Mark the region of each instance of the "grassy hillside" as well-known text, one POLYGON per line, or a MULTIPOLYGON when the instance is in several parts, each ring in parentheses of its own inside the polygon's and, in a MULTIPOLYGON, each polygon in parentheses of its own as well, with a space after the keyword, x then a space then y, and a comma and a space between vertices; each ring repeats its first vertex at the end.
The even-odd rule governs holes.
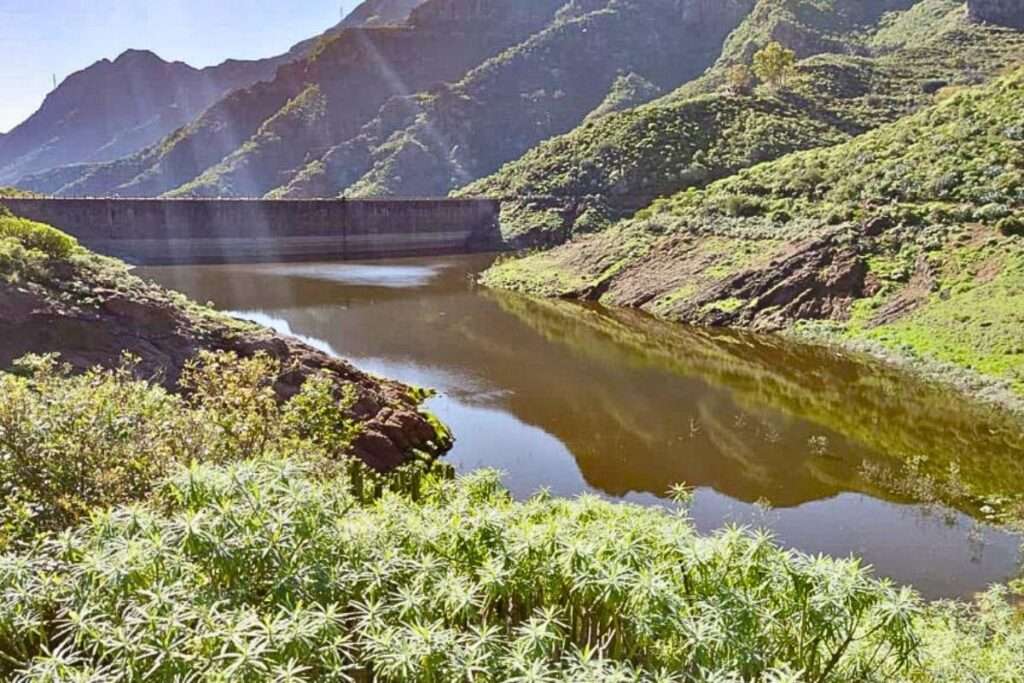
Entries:
POLYGON ((946 375, 967 382, 980 374, 1017 397, 1024 395, 1024 299, 1024 140, 1019 113, 1024 105, 1024 71, 1017 71, 988 86, 964 89, 917 114, 837 146, 798 153, 742 171, 703 190, 692 189, 659 202, 608 232, 495 268, 485 278, 489 284, 542 293, 597 298, 610 303, 638 307, 673 320, 712 325, 734 325, 768 330, 795 329, 857 344, 862 343, 936 367, 956 368, 946 375))
MULTIPOLYGON (((784 92, 761 86, 750 96, 739 97, 720 85, 732 60, 725 57, 707 75, 648 105, 600 119, 541 144, 493 176, 467 186, 457 194, 482 194, 509 197, 550 196, 547 200, 530 199, 506 204, 502 221, 504 234, 518 244, 541 244, 561 241, 573 233, 597 230, 659 197, 691 187, 699 187, 743 168, 793 151, 834 143, 896 119, 934 101, 934 92, 948 84, 975 83, 1000 71, 1024 53, 1024 32, 968 22, 962 6, 945 0, 925 0, 909 11, 889 13, 868 29, 847 34, 848 42, 841 52, 811 56, 798 63, 798 75, 784 92), (786 126, 779 128, 778 116, 786 116, 786 126), (746 129, 764 134, 743 134, 746 129)), ((782 20, 808 3, 790 1, 764 4, 726 41, 726 54, 746 55, 765 30, 783 38, 803 52, 828 48, 836 39, 823 40, 817 28, 782 20), (774 6, 790 8, 789 14, 776 11, 766 18, 759 14, 774 6), (755 17, 769 22, 767 30, 755 17)), ((820 25, 828 15, 837 26, 844 26, 844 3, 834 3, 829 11, 812 15, 820 25)))

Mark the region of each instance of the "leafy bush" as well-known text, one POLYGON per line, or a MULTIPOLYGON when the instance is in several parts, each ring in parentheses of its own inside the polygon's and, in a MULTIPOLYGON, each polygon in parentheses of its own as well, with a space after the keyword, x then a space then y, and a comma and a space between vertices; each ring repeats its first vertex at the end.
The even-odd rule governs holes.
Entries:
POLYGON ((292 401, 279 406, 271 387, 280 370, 279 363, 261 355, 245 361, 231 354, 204 353, 185 370, 181 383, 189 392, 188 398, 180 398, 149 382, 136 380, 131 358, 115 371, 94 370, 75 377, 51 357, 33 357, 18 363, 18 374, 0 374, 0 496, 5 504, 0 514, 0 548, 29 538, 40 531, 62 529, 82 521, 95 509, 144 498, 156 483, 178 465, 199 462, 221 463, 270 454, 336 458, 342 456, 355 435, 355 428, 343 415, 352 398, 337 401, 333 381, 326 376, 311 377, 292 401))
POLYGON ((888 680, 909 670, 917 643, 912 625, 921 608, 914 595, 872 580, 858 562, 809 557, 778 550, 767 536, 729 528, 711 537, 698 537, 684 515, 584 498, 572 502, 541 496, 523 504, 512 501, 491 472, 452 482, 435 475, 425 477, 421 501, 390 492, 371 505, 352 498, 344 474, 326 482, 295 462, 263 460, 220 468, 199 465, 177 475, 156 491, 155 509, 138 508, 95 516, 88 526, 1 567, 0 589, 9 598, 0 605, 0 651, 26 669, 25 681, 75 678, 168 681, 202 676, 205 680, 548 681, 617 681, 756 678, 815 681, 888 680))
POLYGON ((753 89, 755 85, 755 77, 750 67, 744 64, 735 64, 726 71, 726 82, 730 91, 736 94, 749 94, 753 89))
POLYGON ((997 223, 997 229, 1005 236, 1020 236, 1024 237, 1024 215, 1016 215, 1005 217, 997 223))
POLYGON ((66 258, 77 246, 77 241, 70 236, 56 229, 46 225, 11 215, 8 211, 4 210, 0 212, 0 240, 12 240, 18 242, 26 249, 38 251, 50 258, 57 259, 66 258))
POLYGON ((981 680, 1011 683, 1022 669, 1024 632, 1005 591, 993 590, 974 609, 954 604, 922 605, 912 591, 874 580, 856 560, 835 560, 783 551, 765 534, 733 528, 699 536, 684 512, 614 504, 588 496, 570 502, 543 495, 515 503, 490 471, 454 481, 444 465, 416 466, 382 478, 337 457, 354 436, 328 377, 312 378, 288 404, 278 405, 268 388, 279 369, 269 359, 206 354, 186 372, 187 398, 172 396, 132 375, 133 365, 71 377, 49 358, 27 359, 14 375, 0 376, 0 479, 7 495, 28 503, 28 523, 54 530, 77 520, 83 525, 60 534, 49 533, 0 556, 0 679, 24 681, 447 681, 808 681, 981 680))
POLYGON ((724 215, 732 217, 748 217, 760 215, 763 210, 763 204, 757 199, 740 194, 728 195, 723 198, 719 207, 720 210, 724 215))
POLYGON ((980 221, 992 222, 1009 217, 1011 212, 1008 206, 995 203, 989 203, 978 208, 975 212, 976 219, 980 221))
POLYGON ((753 71, 760 80, 774 87, 785 87, 795 73, 796 57, 796 52, 785 47, 777 41, 773 41, 756 53, 753 58, 753 71))
POLYGON ((928 609, 918 628, 922 641, 920 670, 925 673, 920 680, 935 681, 984 681, 988 683, 1017 683, 1024 678, 1024 627, 1019 610, 1011 604, 1011 597, 1005 587, 995 587, 979 598, 977 604, 969 607, 961 604, 939 603, 928 609))

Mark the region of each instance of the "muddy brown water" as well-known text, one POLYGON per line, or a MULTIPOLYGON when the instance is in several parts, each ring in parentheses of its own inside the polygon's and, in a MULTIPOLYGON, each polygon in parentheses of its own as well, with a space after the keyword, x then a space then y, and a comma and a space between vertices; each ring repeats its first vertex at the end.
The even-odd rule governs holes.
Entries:
POLYGON ((476 287, 472 281, 492 257, 466 256, 377 262, 141 268, 138 273, 204 302, 290 334, 374 372, 440 391, 428 406, 453 429, 458 442, 448 457, 462 472, 484 467, 501 469, 512 492, 522 498, 544 487, 563 497, 589 493, 645 505, 663 505, 669 486, 682 481, 697 489, 692 515, 703 532, 733 523, 772 528, 781 544, 810 553, 862 557, 879 575, 914 585, 927 597, 965 597, 1020 573, 1021 538, 987 525, 974 503, 958 503, 959 509, 928 504, 928 491, 897 494, 878 484, 878 471, 900 472, 909 457, 926 456, 919 471, 942 481, 955 466, 958 480, 980 491, 1024 492, 1024 431, 1018 421, 866 359, 772 337, 688 328, 655 321, 640 315, 557 301, 536 300, 476 287))

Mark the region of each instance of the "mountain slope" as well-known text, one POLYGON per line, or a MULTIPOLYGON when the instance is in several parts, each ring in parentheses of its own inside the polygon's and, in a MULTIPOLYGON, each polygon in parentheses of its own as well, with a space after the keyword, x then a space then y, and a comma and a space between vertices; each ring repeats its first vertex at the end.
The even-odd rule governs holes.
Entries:
POLYGON ((813 13, 814 23, 800 23, 798 31, 794 18, 821 4, 805 0, 775 0, 759 4, 750 18, 728 39, 723 57, 705 76, 648 105, 591 121, 568 134, 548 140, 488 178, 462 189, 458 193, 528 198, 504 205, 502 223, 505 236, 519 244, 555 243, 575 232, 606 226, 610 220, 631 213, 655 197, 702 185, 740 169, 787 152, 837 141, 891 121, 932 101, 934 91, 949 83, 972 83, 1004 67, 1024 51, 1024 38, 1019 31, 969 22, 959 0, 923 0, 906 11, 872 15, 873 25, 853 24, 845 8, 861 5, 850 0, 838 0, 830 5, 836 14, 830 30, 823 14, 813 13), (738 96, 721 86, 734 55, 748 55, 758 41, 783 36, 803 52, 835 44, 845 34, 848 41, 840 52, 809 57, 798 64, 798 76, 786 92, 761 87, 752 94, 754 105, 746 112, 733 106, 738 96), (785 106, 792 123, 780 137, 770 119, 760 121, 757 112, 781 111, 785 106), (730 124, 724 121, 740 111, 747 120, 730 124), (830 137, 822 137, 822 126, 832 131, 830 137), (764 135, 744 135, 762 128, 764 135), (714 119, 706 135, 700 133, 714 119))
POLYGON ((339 25, 340 28, 348 28, 403 23, 407 20, 412 10, 425 0, 365 0, 348 14, 339 25))
MULTIPOLYGON (((180 62, 168 63, 147 50, 129 50, 113 61, 102 60, 70 76, 47 97, 40 109, 6 136, 0 135, 0 182, 11 182, 65 165, 111 161, 134 153, 156 142, 196 118, 202 111, 232 90, 273 78, 279 66, 303 57, 321 41, 347 28, 381 24, 401 23, 422 0, 365 0, 338 24, 321 35, 298 44, 284 54, 260 60, 229 60, 217 66, 197 69, 180 62)), ((81 168, 63 175, 82 173, 81 168)))
POLYGON ((698 74, 716 59, 723 39, 751 9, 752 1, 664 0, 595 0, 569 3, 557 21, 528 40, 481 65, 456 84, 438 88, 406 103, 409 111, 397 119, 374 122, 360 139, 348 141, 315 160, 275 196, 295 197, 324 194, 416 196, 442 194, 494 170, 547 137, 573 128, 608 98, 628 73, 649 84, 647 92, 673 88, 698 74))
POLYGON ((169 63, 146 51, 127 51, 114 61, 104 60, 70 76, 48 96, 38 111, 0 140, 0 182, 13 182, 25 175, 70 163, 108 161, 133 152, 185 124, 229 90, 271 77, 284 57, 255 61, 229 61, 218 66, 200 70, 179 62, 169 63))
MULTIPOLYGON (((344 30, 320 42, 308 58, 282 66, 274 80, 234 92, 208 109, 202 116, 156 145, 124 160, 85 169, 56 191, 62 194, 109 194, 156 196, 192 182, 210 168, 224 162, 214 173, 221 183, 215 187, 204 179, 193 184, 196 194, 259 195, 281 183, 281 174, 302 163, 311 151, 302 141, 316 146, 326 139, 338 140, 353 136, 389 97, 417 91, 438 81, 454 79, 493 54, 533 33, 548 22, 563 0, 535 0, 528 4, 505 0, 430 0, 414 10, 407 26, 344 30), (326 109, 321 116, 294 116, 296 108, 312 100, 293 101, 315 85, 326 109)), ((52 178, 37 178, 24 185, 30 188, 52 182, 52 178)))
POLYGON ((690 190, 660 202, 604 233, 579 238, 553 251, 502 264, 485 276, 489 284, 542 293, 598 299, 608 303, 636 307, 672 320, 704 325, 730 325, 766 330, 800 330, 906 357, 977 389, 977 377, 996 383, 998 397, 1020 404, 1024 393, 1024 158, 1024 68, 988 86, 964 89, 919 113, 837 146, 797 153, 744 171, 701 190, 690 190))

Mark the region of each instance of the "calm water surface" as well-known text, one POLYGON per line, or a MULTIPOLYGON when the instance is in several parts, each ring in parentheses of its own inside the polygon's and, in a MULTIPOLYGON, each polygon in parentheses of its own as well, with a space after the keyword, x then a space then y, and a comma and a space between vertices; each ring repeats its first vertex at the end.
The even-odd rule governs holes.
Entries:
POLYGON ((924 469, 943 473, 956 464, 964 481, 987 490, 1024 491, 1024 434, 1018 423, 874 363, 774 338, 667 325, 639 315, 556 301, 540 301, 474 287, 473 276, 489 264, 490 257, 471 256, 361 263, 207 266, 140 269, 140 274, 238 315, 291 334, 369 371, 440 390, 428 406, 456 432, 457 444, 448 457, 462 472, 487 466, 504 470, 508 487, 520 497, 544 488, 566 497, 586 492, 642 504, 664 504, 663 495, 677 481, 698 487, 693 513, 698 528, 709 531, 731 522, 771 527, 783 544, 808 552, 862 556, 880 574, 918 587, 927 597, 966 596, 1019 572, 1021 539, 974 521, 975 510, 940 510, 885 492, 864 475, 864 465, 893 469, 913 455, 929 456, 924 469))

